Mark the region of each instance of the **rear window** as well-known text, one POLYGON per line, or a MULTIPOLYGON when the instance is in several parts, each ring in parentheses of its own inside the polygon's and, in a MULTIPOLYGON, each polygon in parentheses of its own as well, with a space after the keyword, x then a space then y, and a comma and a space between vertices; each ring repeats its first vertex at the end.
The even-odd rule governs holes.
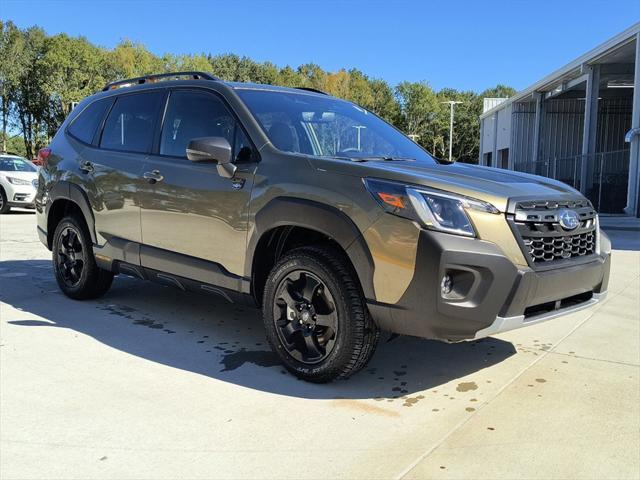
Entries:
POLYGON ((91 144, 107 110, 113 102, 113 98, 105 98, 92 103, 83 110, 72 122, 68 129, 69 133, 76 138, 88 144, 91 144))
POLYGON ((150 150, 153 137, 153 131, 160 104, 163 97, 163 92, 145 92, 118 97, 105 123, 100 144, 101 148, 124 151, 144 153, 150 150))

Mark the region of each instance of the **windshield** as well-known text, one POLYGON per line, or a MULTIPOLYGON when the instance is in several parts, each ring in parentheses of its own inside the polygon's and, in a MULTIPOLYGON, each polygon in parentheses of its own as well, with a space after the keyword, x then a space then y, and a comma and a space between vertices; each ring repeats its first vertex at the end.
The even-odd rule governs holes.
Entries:
POLYGON ((18 157, 0 157, 0 171, 23 172, 34 172, 38 169, 30 162, 25 159, 18 157))
POLYGON ((312 94, 261 90, 237 89, 238 94, 258 121, 273 144, 280 150, 318 156, 344 157, 354 159, 407 159, 435 164, 435 160, 423 149, 400 132, 369 111, 352 103, 331 97, 312 94))

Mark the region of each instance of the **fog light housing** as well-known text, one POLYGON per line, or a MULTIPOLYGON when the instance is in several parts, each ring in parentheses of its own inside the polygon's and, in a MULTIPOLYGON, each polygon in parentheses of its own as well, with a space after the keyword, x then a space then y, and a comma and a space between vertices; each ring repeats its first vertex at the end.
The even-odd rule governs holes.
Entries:
POLYGON ((446 274, 442 277, 441 284, 441 291, 442 295, 449 295, 451 292, 453 288, 453 281, 450 275, 446 274))

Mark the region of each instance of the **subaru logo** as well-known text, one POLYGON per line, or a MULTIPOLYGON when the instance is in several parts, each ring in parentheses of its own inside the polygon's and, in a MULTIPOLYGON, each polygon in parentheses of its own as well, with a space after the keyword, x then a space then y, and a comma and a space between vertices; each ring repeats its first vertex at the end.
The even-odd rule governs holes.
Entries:
POLYGON ((580 225, 580 221, 577 213, 573 210, 561 209, 558 216, 559 222, 563 229, 568 230, 573 230, 580 225))

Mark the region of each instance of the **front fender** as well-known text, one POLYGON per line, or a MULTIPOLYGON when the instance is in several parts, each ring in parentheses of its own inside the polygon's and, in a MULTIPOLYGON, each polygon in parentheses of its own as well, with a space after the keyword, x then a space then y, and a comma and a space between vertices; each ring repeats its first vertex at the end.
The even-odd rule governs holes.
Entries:
POLYGON ((334 207, 311 200, 292 197, 278 197, 268 202, 255 216, 255 227, 252 231, 248 243, 246 270, 246 276, 251 277, 255 252, 260 239, 268 232, 278 227, 285 226, 297 226, 320 232, 337 242, 347 254, 355 269, 366 298, 370 299, 374 298, 373 277, 374 263, 368 247, 360 231, 356 225, 345 213, 334 207))

